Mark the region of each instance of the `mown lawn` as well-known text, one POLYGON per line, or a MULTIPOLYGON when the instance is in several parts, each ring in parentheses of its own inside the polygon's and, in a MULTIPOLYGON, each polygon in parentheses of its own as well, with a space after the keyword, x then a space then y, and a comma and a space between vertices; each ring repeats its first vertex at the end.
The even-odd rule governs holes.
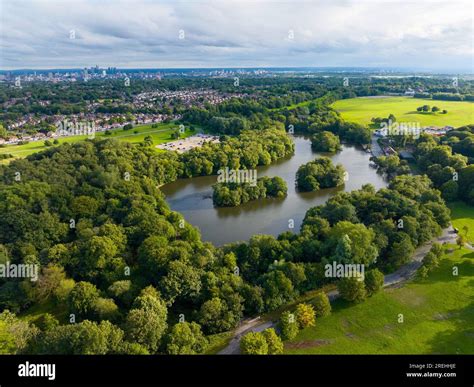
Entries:
POLYGON ((432 353, 455 354, 474 354, 474 251, 454 247, 454 252, 445 255, 438 268, 424 280, 416 280, 398 288, 385 289, 359 305, 350 305, 340 300, 334 302, 332 315, 318 319, 315 326, 301 331, 295 339, 285 343, 285 353, 290 354, 428 354, 432 353), (452 276, 453 266, 459 267, 459 276, 452 276), (403 314, 403 323, 398 322, 399 314, 403 314))
POLYGON ((457 127, 474 123, 474 103, 463 101, 449 101, 422 99, 407 97, 363 97, 359 98, 355 98, 340 100, 331 105, 335 109, 341 113, 342 118, 348 121, 355 122, 366 125, 370 124, 373 117, 379 117, 386 118, 390 114, 394 114, 398 122, 419 122, 421 127, 434 125, 435 126, 443 126, 447 125, 457 127), (436 106, 442 110, 445 109, 449 112, 446 114, 429 112, 425 113, 416 112, 416 108, 425 104, 431 107, 436 106))
MULTIPOLYGON (((175 123, 159 123, 157 128, 152 128, 150 124, 137 126, 132 129, 125 131, 120 128, 111 130, 111 135, 106 135, 105 132, 99 132, 95 134, 95 138, 115 138, 121 141, 127 141, 131 143, 138 143, 143 141, 146 136, 151 136, 153 140, 153 145, 156 145, 173 140, 171 135, 179 126, 175 123)), ((21 145, 13 145, 0 148, 0 154, 11 154, 16 158, 21 158, 26 156, 43 150, 47 148, 44 144, 44 140, 21 145)), ((90 137, 86 135, 58 138, 59 144, 82 141, 90 137)), ((188 127, 182 135, 183 137, 187 137, 193 134, 188 127)), ((162 150, 154 148, 156 151, 161 152, 162 150)), ((3 162, 7 162, 13 159, 7 159, 3 162)))
POLYGON ((447 204, 451 211, 451 217, 453 226, 459 230, 459 233, 464 234, 465 231, 463 229, 466 225, 468 229, 467 236, 468 242, 472 245, 474 245, 474 206, 471 206, 463 202, 454 202, 447 204))

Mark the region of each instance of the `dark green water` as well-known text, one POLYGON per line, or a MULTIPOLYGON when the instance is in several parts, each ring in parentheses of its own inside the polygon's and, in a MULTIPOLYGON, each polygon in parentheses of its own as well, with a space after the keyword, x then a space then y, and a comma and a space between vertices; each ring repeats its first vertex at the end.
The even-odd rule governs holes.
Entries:
POLYGON ((302 137, 295 137, 295 154, 289 158, 268 166, 258 168, 258 177, 267 176, 281 176, 288 184, 288 196, 283 199, 266 199, 250 202, 238 207, 228 208, 214 208, 212 201, 212 186, 217 180, 217 176, 196 177, 189 179, 182 179, 161 187, 162 192, 166 195, 167 201, 172 209, 183 214, 186 220, 201 230, 203 240, 212 242, 216 245, 237 241, 245 241, 255 234, 271 234, 275 236, 284 231, 298 232, 302 221, 307 210, 312 207, 323 203, 338 191, 349 191, 357 189, 370 182, 377 189, 387 186, 387 182, 375 169, 369 166, 369 154, 358 148, 350 146, 344 146, 342 150, 336 154, 329 155, 335 164, 341 163, 348 173, 348 181, 341 187, 313 192, 300 193, 296 191, 294 183, 296 171, 300 165, 312 160, 322 154, 311 151, 310 141, 302 137), (294 229, 289 228, 290 218, 294 223, 294 229))

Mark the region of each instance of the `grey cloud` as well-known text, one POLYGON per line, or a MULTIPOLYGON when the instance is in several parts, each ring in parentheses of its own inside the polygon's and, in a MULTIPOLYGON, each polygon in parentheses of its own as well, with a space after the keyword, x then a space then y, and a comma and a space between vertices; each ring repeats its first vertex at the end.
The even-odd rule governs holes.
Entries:
POLYGON ((271 66, 316 66, 363 65, 370 66, 382 63, 392 66, 435 67, 457 66, 468 69, 472 64, 472 6, 469 1, 451 1, 431 3, 404 1, 377 2, 360 0, 330 1, 217 1, 182 2, 139 0, 132 1, 56 0, 2 0, 2 21, 0 29, 0 68, 69 67, 81 67, 95 64, 128 67, 145 67, 157 63, 170 67, 188 67, 257 66, 264 64, 271 66), (76 39, 69 39, 70 30, 75 30, 76 39), (288 39, 289 30, 294 31, 294 40, 288 39), (185 39, 179 39, 179 30, 184 30, 185 39))

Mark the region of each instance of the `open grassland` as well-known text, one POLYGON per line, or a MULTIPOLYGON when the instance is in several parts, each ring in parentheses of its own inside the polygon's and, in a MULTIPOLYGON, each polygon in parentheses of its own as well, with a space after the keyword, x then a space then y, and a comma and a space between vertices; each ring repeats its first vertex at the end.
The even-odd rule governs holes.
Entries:
POLYGON ((366 125, 371 124, 371 118, 376 117, 386 118, 392 113, 396 118, 397 122, 419 122, 421 127, 430 126, 450 126, 457 127, 469 124, 474 124, 474 103, 463 101, 448 101, 423 99, 408 97, 362 97, 335 101, 331 106, 339 112, 344 120, 358 123, 366 125), (443 110, 448 110, 447 114, 427 112, 425 113, 417 112, 416 108, 423 105, 436 106, 443 110))
POLYGON ((285 343, 285 353, 292 354, 452 354, 474 354, 474 251, 465 248, 460 249, 452 245, 453 252, 446 254, 441 261, 439 267, 429 274, 428 278, 423 280, 415 280, 401 287, 385 289, 359 305, 351 305, 339 299, 333 303, 333 313, 329 316, 317 319, 315 326, 302 330, 294 340, 285 343), (458 266, 459 276, 453 276, 453 266, 458 266), (403 317, 403 323, 398 322, 401 313, 403 317))
MULTIPOLYGON (((139 143, 143 141, 146 136, 151 136, 153 140, 153 145, 156 145, 173 140, 172 134, 179 126, 175 123, 159 123, 156 128, 152 128, 150 124, 137 126, 129 130, 124 130, 120 128, 116 129, 110 131, 111 135, 106 135, 105 132, 99 132, 95 134, 95 138, 114 138, 122 141, 126 141, 132 143, 139 143)), ((47 147, 43 140, 28 143, 23 145, 12 145, 0 148, 0 154, 11 154, 16 158, 21 158, 46 149, 47 147)), ((68 142, 71 143, 85 140, 91 137, 86 135, 75 136, 58 138, 59 144, 53 146, 68 142)), ((181 136, 187 137, 193 134, 188 127, 181 136)), ((163 151, 154 147, 158 153, 163 151)), ((2 161, 7 162, 12 158, 2 161)))
POLYGON ((453 226, 458 229, 460 234, 466 235, 468 242, 472 245, 474 245, 474 207, 460 201, 458 202, 449 203, 448 205, 451 211, 451 217, 453 226), (466 226, 467 228, 467 235, 466 232, 466 226))

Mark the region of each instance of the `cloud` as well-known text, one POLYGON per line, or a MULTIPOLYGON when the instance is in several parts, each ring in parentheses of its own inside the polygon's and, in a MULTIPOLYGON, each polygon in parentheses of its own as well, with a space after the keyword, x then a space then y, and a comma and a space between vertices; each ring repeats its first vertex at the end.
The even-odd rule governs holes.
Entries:
POLYGON ((472 69, 473 47, 472 5, 470 1, 366 1, 362 0, 328 1, 184 1, 118 0, 114 1, 72 0, 1 0, 0 68, 77 68, 94 65, 128 67, 237 67, 266 65, 273 66, 388 66, 392 67, 472 69))

